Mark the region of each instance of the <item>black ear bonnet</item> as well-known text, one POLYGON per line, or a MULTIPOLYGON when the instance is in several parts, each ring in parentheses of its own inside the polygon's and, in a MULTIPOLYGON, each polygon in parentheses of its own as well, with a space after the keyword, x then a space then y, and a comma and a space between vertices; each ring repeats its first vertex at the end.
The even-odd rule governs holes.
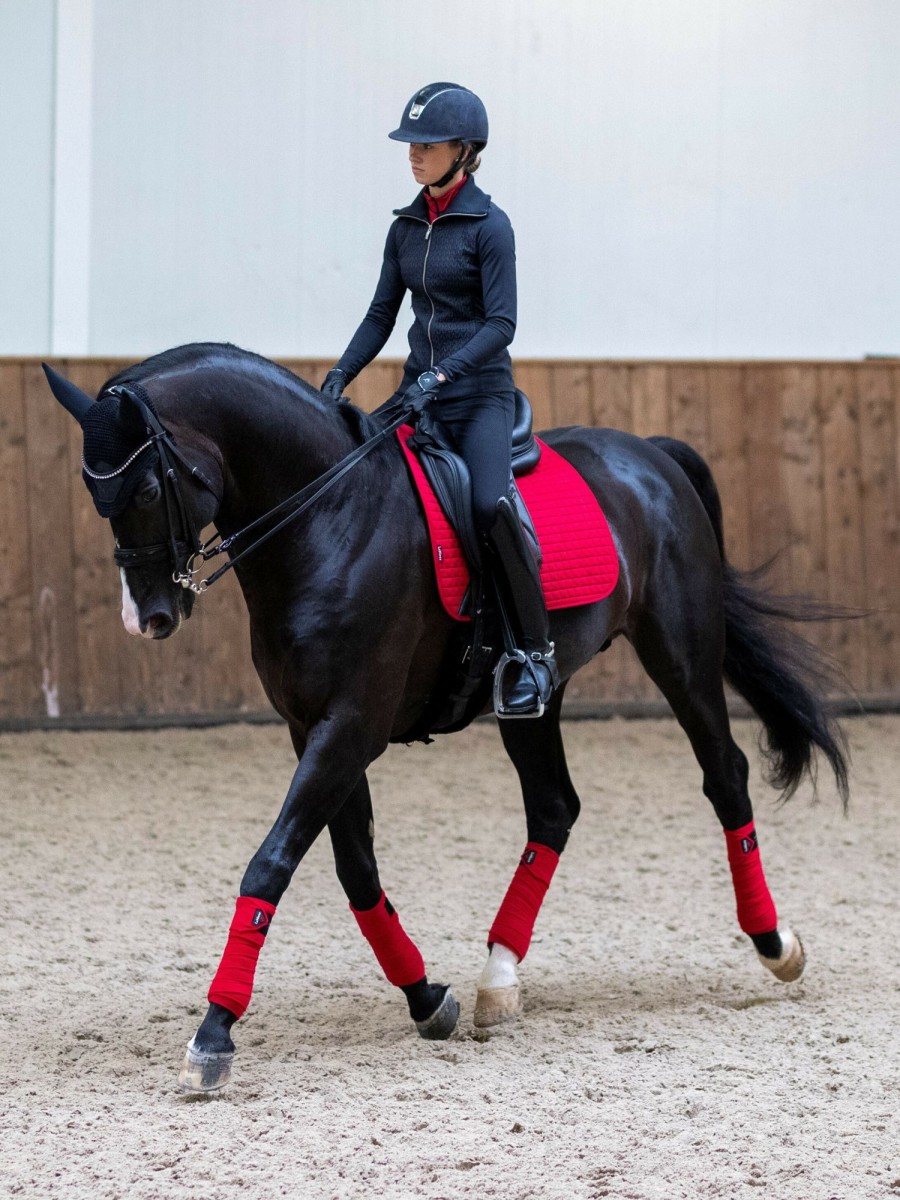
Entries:
POLYGON ((112 387, 92 404, 81 421, 84 439, 83 448, 82 476, 99 514, 106 518, 117 517, 129 503, 139 481, 148 470, 159 462, 159 453, 156 447, 160 437, 171 437, 161 424, 151 400, 138 384, 112 387))

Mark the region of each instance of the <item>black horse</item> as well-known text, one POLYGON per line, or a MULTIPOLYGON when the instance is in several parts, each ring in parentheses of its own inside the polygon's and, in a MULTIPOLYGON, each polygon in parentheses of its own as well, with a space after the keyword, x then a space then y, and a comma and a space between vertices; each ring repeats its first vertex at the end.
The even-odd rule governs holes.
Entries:
MULTIPOLYGON (((181 1084, 186 1090, 207 1091, 226 1083, 235 1049, 229 1032, 249 1000, 256 957, 277 904, 306 852, 326 826, 330 834, 338 878, 389 980, 404 990, 412 1018, 424 1037, 449 1037, 460 1011, 447 986, 429 983, 421 959, 382 891, 374 850, 367 766, 421 722, 458 629, 439 604, 425 524, 395 437, 372 441, 384 426, 347 403, 334 404, 292 373, 262 358, 228 345, 195 344, 165 352, 118 374, 92 399, 50 371, 52 390, 85 430, 85 478, 100 512, 111 519, 123 581, 125 626, 151 639, 168 638, 189 615, 196 598, 187 562, 200 530, 211 523, 226 538, 265 518, 233 551, 276 526, 279 506, 303 484, 318 493, 314 502, 235 566, 250 617, 253 661, 271 703, 287 723, 299 762, 278 819, 248 865, 210 1007, 189 1048, 181 1084)), ((740 921, 765 965, 784 981, 799 978, 805 962, 800 940, 778 923, 760 864, 748 787, 748 763, 731 735, 722 679, 744 696, 763 722, 773 785, 789 795, 822 751, 846 800, 847 769, 841 736, 822 699, 826 674, 818 653, 786 624, 808 612, 801 602, 773 596, 725 560, 720 502, 708 466, 688 445, 666 438, 643 439, 614 430, 573 427, 543 433, 546 442, 573 464, 602 502, 620 558, 619 582, 606 600, 552 613, 551 629, 562 683, 540 719, 499 722, 502 740, 521 780, 529 845, 560 855, 581 807, 566 768, 559 711, 568 679, 616 637, 624 634, 684 728, 702 771, 703 788, 726 834, 740 921)), ((479 987, 476 1021, 489 1026, 518 1010, 516 966, 525 950, 494 940, 479 987)), ((525 882, 531 924, 550 877, 525 882)))

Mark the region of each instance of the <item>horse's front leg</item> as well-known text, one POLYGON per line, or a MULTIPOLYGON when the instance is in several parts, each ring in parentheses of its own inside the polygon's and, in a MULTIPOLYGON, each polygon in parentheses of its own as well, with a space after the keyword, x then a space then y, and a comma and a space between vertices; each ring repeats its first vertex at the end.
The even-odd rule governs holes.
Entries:
POLYGON ((241 883, 240 890, 221 962, 208 992, 209 1010, 189 1045, 178 1083, 185 1092, 202 1093, 218 1090, 229 1081, 235 1049, 230 1030, 250 1004, 257 960, 278 904, 302 858, 329 821, 333 819, 363 776, 366 764, 362 749, 365 741, 361 730, 336 719, 322 722, 311 730, 278 818, 248 866, 241 883))
POLYGON ((364 775, 329 825, 337 876, 347 896, 351 910, 361 931, 369 943, 388 981, 402 990, 406 997, 410 1014, 421 1037, 431 1040, 445 1040, 456 1028, 460 1007, 447 985, 429 983, 421 953, 405 931, 380 882, 374 850, 374 820, 368 783, 364 775))

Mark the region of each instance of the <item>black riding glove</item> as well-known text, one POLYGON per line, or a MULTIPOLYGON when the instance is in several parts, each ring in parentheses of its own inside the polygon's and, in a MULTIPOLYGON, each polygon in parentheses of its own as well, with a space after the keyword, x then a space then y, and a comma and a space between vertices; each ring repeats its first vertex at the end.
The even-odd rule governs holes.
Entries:
POLYGON ((429 370, 422 373, 415 382, 404 392, 404 404, 412 409, 417 413, 421 414, 433 399, 437 396, 440 386, 440 381, 435 373, 429 370))
POLYGON ((343 391, 347 383, 347 378, 346 374, 342 369, 335 367, 328 372, 321 386, 320 391, 329 398, 337 401, 341 399, 343 391))

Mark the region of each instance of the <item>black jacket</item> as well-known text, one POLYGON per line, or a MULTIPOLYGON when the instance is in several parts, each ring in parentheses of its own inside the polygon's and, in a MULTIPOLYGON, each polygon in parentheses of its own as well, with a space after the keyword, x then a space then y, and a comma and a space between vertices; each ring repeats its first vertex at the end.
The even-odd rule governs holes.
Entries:
POLYGON ((430 225, 423 193, 407 208, 399 209, 387 237, 381 274, 370 308, 338 364, 351 381, 382 349, 394 326, 406 290, 410 290, 415 320, 409 331, 410 354, 406 363, 402 388, 410 385, 424 370, 441 371, 447 379, 439 394, 441 399, 511 390, 514 386, 508 348, 516 326, 516 284, 514 235, 509 219, 470 178, 443 213, 430 225))

